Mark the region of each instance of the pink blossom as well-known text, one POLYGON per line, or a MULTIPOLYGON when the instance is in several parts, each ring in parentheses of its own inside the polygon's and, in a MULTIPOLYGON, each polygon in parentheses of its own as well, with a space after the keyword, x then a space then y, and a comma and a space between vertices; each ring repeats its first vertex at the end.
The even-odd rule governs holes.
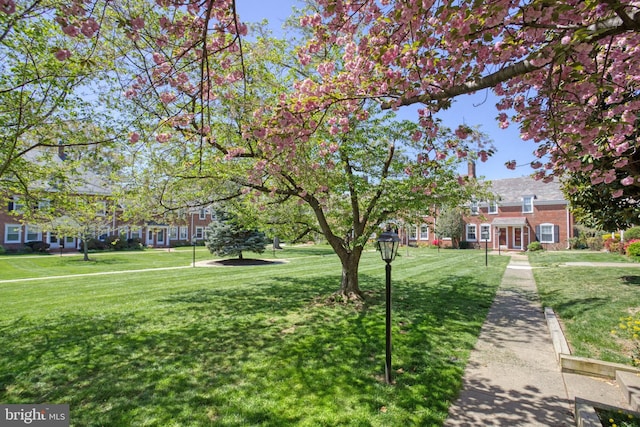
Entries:
POLYGON ((514 160, 513 160, 506 162, 505 165, 509 170, 515 170, 516 166, 516 161, 514 160))
POLYGON ((140 138, 140 134, 137 132, 132 132, 129 137, 129 141, 132 143, 134 143, 138 142, 140 138))
POLYGON ((620 181, 622 185, 627 186, 632 185, 634 182, 635 181, 633 177, 629 176, 628 176, 620 181))
POLYGON ((80 34, 80 30, 77 26, 73 25, 68 25, 64 27, 63 27, 62 31, 67 35, 71 37, 76 37, 80 34))
POLYGON ((15 4, 14 0, 0 0, 0 11, 3 12, 8 15, 15 13, 15 4))
POLYGON ((69 50, 65 49, 61 49, 57 51, 56 50, 55 57, 60 61, 64 61, 70 58, 71 57, 71 53, 69 50))
POLYGON ((622 189, 618 189, 612 193, 612 197, 614 198, 618 198, 622 196, 623 195, 623 191, 622 189))
POLYGON ((571 41, 571 36, 567 35, 566 34, 563 38, 562 36, 561 43, 563 45, 568 45, 571 41))
POLYGON ((176 95, 174 93, 168 92, 164 92, 160 94, 161 103, 168 104, 172 102, 176 99, 176 95))
POLYGON ((171 137, 171 134, 169 133, 159 133, 161 134, 157 134, 155 138, 157 142, 161 143, 165 143, 169 141, 171 137))
POLYGON ((145 26, 145 22, 143 18, 141 17, 135 17, 137 18, 132 18, 130 21, 131 28, 135 31, 142 30, 145 26))
POLYGON ((89 38, 93 37, 96 34, 100 27, 98 23, 92 18, 89 18, 83 22, 81 27, 81 31, 83 35, 89 38))

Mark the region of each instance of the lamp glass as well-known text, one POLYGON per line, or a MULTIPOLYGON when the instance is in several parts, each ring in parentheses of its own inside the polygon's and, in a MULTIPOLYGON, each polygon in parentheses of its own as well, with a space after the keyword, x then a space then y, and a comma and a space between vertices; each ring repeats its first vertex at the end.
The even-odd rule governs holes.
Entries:
POLYGON ((387 263, 391 262, 395 258, 399 244, 400 239, 396 233, 390 232, 382 232, 377 240, 380 250, 382 259, 387 263))

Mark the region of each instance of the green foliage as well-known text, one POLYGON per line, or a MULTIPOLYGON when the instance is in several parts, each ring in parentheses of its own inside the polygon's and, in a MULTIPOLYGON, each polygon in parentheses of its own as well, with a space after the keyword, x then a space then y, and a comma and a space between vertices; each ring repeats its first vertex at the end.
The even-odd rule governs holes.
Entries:
POLYGON ((5 254, 6 252, 5 248, 1 245, 0 246, 0 255, 5 254))
POLYGON ((640 239, 640 226, 636 227, 633 227, 628 229, 624 231, 624 236, 625 240, 627 240, 640 239))
POLYGON ((587 249, 598 251, 603 249, 603 245, 602 232, 596 229, 587 227, 583 225, 576 225, 575 227, 576 237, 570 238, 570 244, 572 249, 587 249))
POLYGON ((628 256, 635 257, 640 257, 640 240, 631 243, 627 246, 626 253, 628 256))
POLYGON ((527 250, 533 252, 537 251, 541 251, 544 249, 542 244, 540 242, 534 241, 536 242, 532 242, 527 246, 527 250))
POLYGON ((249 251, 257 253, 263 253, 270 242, 263 233, 255 229, 246 229, 244 225, 239 223, 237 217, 233 214, 219 207, 214 208, 216 220, 209 224, 206 234, 206 245, 211 253, 220 256, 236 256, 241 259, 243 258, 243 252, 249 251))
POLYGON ((456 207, 444 207, 437 217, 435 225, 435 232, 438 238, 451 238, 452 242, 452 247, 456 248, 458 247, 464 232, 463 209, 456 207))

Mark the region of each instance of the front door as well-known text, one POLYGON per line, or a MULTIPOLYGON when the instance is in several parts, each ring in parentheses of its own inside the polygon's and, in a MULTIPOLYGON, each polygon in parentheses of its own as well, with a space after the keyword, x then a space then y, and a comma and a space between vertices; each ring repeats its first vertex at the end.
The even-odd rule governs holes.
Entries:
POLYGON ((513 245, 514 249, 522 249, 522 228, 514 228, 514 232, 513 245))
POLYGON ((60 243, 61 243, 57 236, 57 234, 53 233, 49 233, 49 237, 48 242, 50 245, 50 249, 56 249, 60 248, 60 243))
POLYGON ((505 228, 501 228, 498 230, 499 236, 499 246, 502 247, 506 247, 507 245, 507 229, 505 228))

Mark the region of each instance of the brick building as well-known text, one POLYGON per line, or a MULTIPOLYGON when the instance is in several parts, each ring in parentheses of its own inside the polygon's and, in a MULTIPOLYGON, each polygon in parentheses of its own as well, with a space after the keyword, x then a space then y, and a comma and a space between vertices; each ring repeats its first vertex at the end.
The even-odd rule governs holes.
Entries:
MULTIPOLYGON (((537 181, 530 177, 522 177, 495 180, 491 182, 491 191, 495 196, 494 201, 479 201, 471 203, 468 207, 468 214, 464 218, 464 231, 461 239, 470 247, 484 247, 485 243, 491 249, 524 251, 531 242, 539 241, 545 249, 556 250, 569 248, 569 239, 574 237, 574 219, 558 183, 537 181)), ((436 238, 445 246, 451 243, 447 236, 436 236, 433 230, 434 218, 423 218, 423 223, 417 226, 410 226, 402 238, 410 244, 432 244, 436 238)), ((470 165, 470 175, 474 170, 470 165)))

